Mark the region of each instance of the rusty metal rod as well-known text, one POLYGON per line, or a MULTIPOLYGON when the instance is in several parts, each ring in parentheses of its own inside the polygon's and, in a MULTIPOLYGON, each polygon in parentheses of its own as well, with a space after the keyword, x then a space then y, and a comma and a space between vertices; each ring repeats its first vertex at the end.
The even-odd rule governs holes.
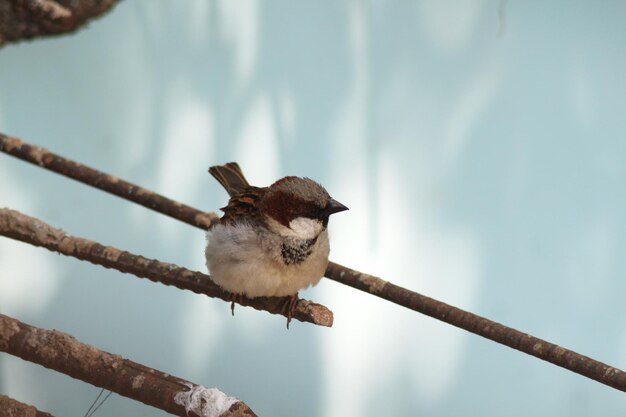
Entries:
POLYGON ((131 201, 158 212, 183 221, 192 225, 206 230, 214 222, 219 218, 213 213, 205 213, 186 205, 156 194, 149 190, 81 164, 64 158, 43 148, 25 143, 18 139, 0 133, 0 151, 75 180, 131 201))
POLYGON ((1 1, 0 14, 0 48, 10 42, 21 42, 35 38, 55 36, 72 33, 83 27, 110 10, 120 0, 76 1, 32 0, 23 1, 1 1))
POLYGON ((104 351, 78 341, 68 334, 55 330, 48 330, 31 326, 8 316, 0 314, 0 350, 28 361, 33 362, 96 386, 104 388, 118 394, 182 417, 192 415, 197 416, 201 415, 200 405, 202 400, 213 400, 218 410, 222 411, 221 417, 252 417, 256 414, 242 401, 227 396, 216 389, 209 390, 201 386, 104 351))
POLYGON ((39 410, 33 406, 23 403, 4 395, 0 395, 0 417, 53 417, 50 413, 44 412, 39 410))
MULTIPOLYGON (((44 247, 52 251, 96 264, 164 284, 173 286, 227 301, 233 301, 233 295, 225 291, 213 282, 208 275, 183 268, 176 265, 142 257, 110 246, 104 246, 94 241, 68 235, 60 229, 54 228, 38 219, 24 215, 18 211, 2 208, 0 212, 0 235, 35 245, 44 247)), ((332 312, 323 306, 300 298, 296 305, 293 318, 305 322, 331 327, 333 318, 332 312)), ((236 296, 235 301, 240 304, 271 313, 285 315, 285 305, 289 297, 267 297, 249 298, 236 296)))
POLYGON ((406 289, 376 277, 346 268, 330 262, 326 273, 330 278, 347 285, 356 288, 410 309, 416 311, 496 342, 533 356, 622 391, 626 391, 626 373, 620 370, 588 357, 533 336, 437 300, 406 289))
MULTIPOLYGON (((330 262, 325 274, 328 278, 445 322, 496 342, 533 356, 622 391, 626 391, 626 375, 623 371, 572 351, 458 308, 398 286, 379 278, 330 262)), ((180 204, 151 191, 143 189, 141 198, 111 191, 113 185, 104 181, 109 176, 58 156, 42 148, 27 144, 18 139, 0 134, 0 151, 78 180, 86 184, 109 192, 202 229, 207 229, 211 222, 216 221, 217 216, 190 207, 183 213, 177 213, 172 209, 180 204), (72 167, 77 167, 98 173, 99 182, 87 180, 88 175, 77 175, 72 167), (208 223, 196 221, 203 216, 213 216, 208 223)))

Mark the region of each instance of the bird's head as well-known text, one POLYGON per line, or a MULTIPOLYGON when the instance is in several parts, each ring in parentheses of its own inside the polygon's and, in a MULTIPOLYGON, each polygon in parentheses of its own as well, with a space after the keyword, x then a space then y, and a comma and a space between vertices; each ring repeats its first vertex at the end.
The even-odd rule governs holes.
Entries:
POLYGON ((260 202, 261 211, 270 228, 274 231, 284 236, 290 236, 302 239, 310 239, 315 237, 327 227, 330 214, 337 213, 348 209, 347 207, 332 198, 320 184, 308 178, 302 178, 294 176, 288 176, 277 181, 270 186, 260 202))

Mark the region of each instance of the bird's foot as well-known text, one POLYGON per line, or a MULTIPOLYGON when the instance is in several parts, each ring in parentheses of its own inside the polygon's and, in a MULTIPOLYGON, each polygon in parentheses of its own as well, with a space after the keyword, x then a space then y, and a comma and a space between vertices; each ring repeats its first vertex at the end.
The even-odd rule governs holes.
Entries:
POLYGON ((295 294, 290 296, 286 299, 284 304, 283 307, 283 312, 287 317, 287 329, 289 329, 289 326, 293 316, 293 311, 294 313, 298 300, 299 302, 298 293, 295 294))
POLYGON ((241 304, 244 296, 242 295, 244 294, 232 293, 231 294, 230 300, 231 302, 231 313, 234 317, 235 303, 237 303, 241 304))

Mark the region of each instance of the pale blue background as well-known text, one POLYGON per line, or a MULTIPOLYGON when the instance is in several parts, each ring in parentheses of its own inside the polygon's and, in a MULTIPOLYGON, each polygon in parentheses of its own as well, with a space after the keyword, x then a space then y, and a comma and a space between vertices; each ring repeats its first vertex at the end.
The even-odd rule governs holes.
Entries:
MULTIPOLYGON (((367 2, 151 1, 127 0, 76 35, 8 46, 0 50, 0 130, 205 210, 223 207, 227 196, 206 172, 207 166, 237 159, 253 183, 263 186, 286 174, 309 176, 325 184, 333 196, 352 209, 332 219, 332 259, 539 336, 621 368, 626 368, 625 271, 626 2, 620 1, 493 1, 367 2)), ((623 393, 426 317, 327 280, 302 295, 328 305, 336 315, 332 330, 297 322, 286 332, 283 318, 239 307, 233 319, 226 303, 152 283, 2 238, 0 242, 0 311, 37 326, 63 330, 89 344, 244 399, 260 416, 600 416, 623 415, 626 403, 623 393)), ((0 154, 0 205, 15 208, 80 236, 202 271, 204 233, 182 223, 0 154)), ((59 416, 82 416, 99 389, 6 355, 0 355, 0 391, 59 416)), ((163 416, 160 411, 114 395, 96 415, 163 416)))

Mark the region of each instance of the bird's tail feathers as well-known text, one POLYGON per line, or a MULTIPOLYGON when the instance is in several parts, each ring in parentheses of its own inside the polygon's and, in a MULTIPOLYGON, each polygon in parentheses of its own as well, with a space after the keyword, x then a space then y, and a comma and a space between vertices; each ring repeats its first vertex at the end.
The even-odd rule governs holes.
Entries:
POLYGON ((213 166, 209 168, 209 172, 225 189, 231 197, 243 191, 251 185, 248 182, 245 178, 241 169, 236 162, 231 162, 224 165, 218 166, 213 166))

